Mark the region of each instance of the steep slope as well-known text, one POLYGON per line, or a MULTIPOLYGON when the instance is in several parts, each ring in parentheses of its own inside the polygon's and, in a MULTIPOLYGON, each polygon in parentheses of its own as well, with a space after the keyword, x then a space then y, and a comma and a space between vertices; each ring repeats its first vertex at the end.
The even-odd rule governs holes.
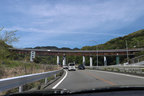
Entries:
POLYGON ((95 50, 96 48, 96 46, 98 46, 99 49, 122 49, 126 48, 126 40, 128 44, 128 48, 144 48, 144 29, 137 31, 125 36, 121 37, 115 38, 107 42, 106 43, 94 46, 85 46, 80 49, 85 50, 95 50))
POLYGON ((1 64, 1 60, 5 59, 8 55, 9 57, 9 53, 8 48, 12 47, 6 44, 6 43, 1 40, 0 41, 0 62, 1 64))

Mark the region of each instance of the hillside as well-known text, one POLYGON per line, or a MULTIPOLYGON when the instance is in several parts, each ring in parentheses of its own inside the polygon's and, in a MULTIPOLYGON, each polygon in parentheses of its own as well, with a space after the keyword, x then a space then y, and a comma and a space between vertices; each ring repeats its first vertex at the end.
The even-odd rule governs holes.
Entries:
POLYGON ((6 43, 1 40, 0 41, 0 62, 1 64, 3 58, 4 60, 8 55, 9 57, 9 53, 7 49, 11 47, 12 46, 7 45, 6 43))
MULTIPOLYGON (((126 48, 126 40, 128 44, 128 48, 144 48, 144 29, 137 31, 122 37, 115 38, 103 44, 97 45, 98 47, 98 49, 122 49, 126 48)), ((85 46, 80 49, 84 50, 95 50, 96 48, 96 46, 85 46)))

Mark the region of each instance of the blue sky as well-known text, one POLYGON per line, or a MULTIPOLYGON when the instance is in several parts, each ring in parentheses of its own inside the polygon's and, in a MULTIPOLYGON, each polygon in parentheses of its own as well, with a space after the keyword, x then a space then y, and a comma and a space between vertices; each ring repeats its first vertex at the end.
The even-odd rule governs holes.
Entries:
POLYGON ((40 46, 47 46, 68 47, 73 48, 77 47, 80 48, 86 45, 95 45, 95 42, 91 42, 92 40, 97 41, 97 45, 98 44, 104 43, 113 38, 126 35, 130 33, 144 28, 144 0, 1 0, 0 5, 0 27, 5 27, 5 30, 18 30, 17 36, 20 37, 19 42, 13 43, 13 46, 19 48, 31 47, 40 46))

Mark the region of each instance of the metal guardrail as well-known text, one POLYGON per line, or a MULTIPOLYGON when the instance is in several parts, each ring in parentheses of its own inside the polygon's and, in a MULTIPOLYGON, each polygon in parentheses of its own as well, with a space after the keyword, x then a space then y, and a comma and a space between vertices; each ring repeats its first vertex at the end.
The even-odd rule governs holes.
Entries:
POLYGON ((19 87, 19 92, 22 92, 22 86, 26 84, 30 83, 43 79, 45 79, 45 83, 47 83, 47 78, 54 75, 55 77, 56 75, 57 74, 63 71, 63 69, 60 70, 52 71, 40 73, 34 74, 32 74, 20 76, 10 78, 0 79, 0 92, 9 90, 10 89, 14 88, 19 87))
POLYGON ((99 67, 95 66, 91 67, 87 66, 84 68, 96 70, 109 71, 116 72, 127 73, 131 74, 144 75, 144 66, 97 66, 99 67))
POLYGON ((144 66, 97 66, 99 67, 95 66, 92 67, 88 66, 84 66, 87 68, 144 68, 144 66))

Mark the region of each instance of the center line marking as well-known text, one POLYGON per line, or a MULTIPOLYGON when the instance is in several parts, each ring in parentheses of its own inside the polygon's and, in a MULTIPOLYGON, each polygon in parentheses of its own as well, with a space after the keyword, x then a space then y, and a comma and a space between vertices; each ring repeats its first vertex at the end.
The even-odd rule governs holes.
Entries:
POLYGON ((62 82, 67 76, 68 72, 65 70, 64 70, 66 73, 64 77, 54 86, 51 88, 54 89, 59 86, 62 82))
POLYGON ((87 72, 83 72, 85 73, 94 77, 97 79, 98 79, 108 84, 112 85, 116 85, 116 84, 110 81, 104 79, 95 75, 95 74, 88 72, 86 73, 87 72))
POLYGON ((130 74, 119 73, 106 71, 94 70, 92 71, 98 72, 110 74, 112 74, 124 76, 131 77, 135 78, 144 79, 144 77, 140 76, 138 76, 130 74))

